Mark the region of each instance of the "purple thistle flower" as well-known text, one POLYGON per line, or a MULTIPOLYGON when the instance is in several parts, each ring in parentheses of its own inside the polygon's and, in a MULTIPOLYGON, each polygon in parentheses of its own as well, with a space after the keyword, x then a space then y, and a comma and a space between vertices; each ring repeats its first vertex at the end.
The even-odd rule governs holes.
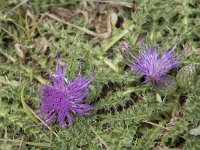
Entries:
POLYGON ((72 124, 74 120, 72 114, 76 113, 80 115, 84 115, 88 114, 88 111, 94 108, 94 107, 84 103, 87 95, 89 91, 89 85, 93 79, 93 75, 89 78, 83 77, 79 71, 79 73, 77 77, 72 81, 71 82, 66 80, 65 75, 66 67, 61 66, 59 61, 57 59, 57 62, 55 74, 51 75, 51 78, 52 84, 46 85, 43 86, 43 91, 41 95, 42 103, 43 104, 39 107, 41 111, 41 115, 45 118, 45 122, 48 123, 55 122, 59 123, 59 126, 68 126, 72 125, 72 124))
POLYGON ((147 81, 151 81, 154 83, 159 83, 159 81, 163 80, 163 79, 168 71, 179 66, 180 64, 180 57, 175 57, 174 54, 174 50, 176 46, 176 45, 170 50, 169 50, 162 55, 159 53, 156 47, 150 47, 149 45, 147 46, 143 46, 144 48, 144 50, 139 50, 139 54, 136 58, 129 50, 125 51, 129 53, 129 55, 134 59, 132 60, 126 58, 128 57, 125 57, 125 61, 129 61, 127 62, 126 63, 134 70, 132 71, 140 74, 146 78, 146 83, 147 81))

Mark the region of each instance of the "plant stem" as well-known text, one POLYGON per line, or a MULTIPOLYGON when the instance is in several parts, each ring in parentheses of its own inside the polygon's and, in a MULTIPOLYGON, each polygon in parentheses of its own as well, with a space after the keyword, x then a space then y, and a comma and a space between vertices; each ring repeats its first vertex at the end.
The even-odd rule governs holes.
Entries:
POLYGON ((179 102, 180 94, 178 94, 174 96, 175 99, 174 104, 172 108, 172 117, 174 117, 177 109, 179 105, 179 102))

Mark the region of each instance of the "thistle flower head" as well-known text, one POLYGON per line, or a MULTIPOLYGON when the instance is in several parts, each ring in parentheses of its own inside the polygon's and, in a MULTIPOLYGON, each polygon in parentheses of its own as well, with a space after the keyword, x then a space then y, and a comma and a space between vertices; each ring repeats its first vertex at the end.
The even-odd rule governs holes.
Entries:
POLYGON ((124 51, 129 51, 130 47, 130 46, 127 42, 123 41, 119 43, 119 48, 124 51))
POLYGON ((133 72, 136 72, 143 76, 145 76, 146 80, 147 81, 151 81, 157 83, 163 79, 168 71, 179 66, 180 65, 180 61, 179 57, 175 57, 174 54, 175 45, 171 50, 169 50, 162 55, 159 53, 157 47, 152 47, 148 45, 149 46, 144 46, 144 50, 139 50, 139 54, 138 56, 134 56, 130 51, 129 53, 133 59, 134 60, 128 60, 130 61, 126 63, 133 69, 133 72))
POLYGON ((194 84, 196 75, 196 68, 194 64, 189 64, 180 69, 176 76, 176 80, 178 85, 179 85, 180 88, 184 89, 188 89, 194 84))
POLYGON ((177 84, 175 78, 169 75, 165 75, 162 80, 159 81, 159 83, 155 83, 153 86, 154 90, 161 95, 164 96, 168 94, 171 94, 176 91, 177 87, 177 84))
POLYGON ((89 85, 93 79, 93 76, 89 78, 84 77, 79 71, 79 73, 77 77, 72 81, 68 81, 65 77, 66 66, 65 68, 61 66, 59 61, 57 61, 56 69, 55 74, 51 75, 51 78, 52 84, 46 85, 43 86, 43 91, 41 95, 42 103, 40 107, 39 107, 41 111, 41 115, 44 116, 45 122, 49 123, 54 122, 60 123, 59 124, 59 126, 64 126, 68 125, 68 126, 72 125, 72 124, 74 120, 72 114, 76 113, 80 115, 87 115, 89 110, 93 109, 93 107, 89 105, 84 103, 87 95, 89 91, 89 85))

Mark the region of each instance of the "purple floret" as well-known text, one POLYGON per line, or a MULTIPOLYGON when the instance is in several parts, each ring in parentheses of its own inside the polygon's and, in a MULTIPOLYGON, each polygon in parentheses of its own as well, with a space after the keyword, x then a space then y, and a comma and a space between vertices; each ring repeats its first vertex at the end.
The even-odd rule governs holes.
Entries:
POLYGON ((93 75, 89 78, 82 76, 80 72, 77 77, 72 81, 71 82, 66 80, 65 75, 66 67, 63 68, 60 64, 57 60, 56 70, 55 74, 51 75, 51 78, 52 84, 43 86, 43 91, 41 95, 42 103, 43 104, 39 107, 41 111, 41 114, 44 118, 46 123, 56 122, 59 123, 59 126, 71 126, 74 120, 72 114, 87 115, 90 110, 94 108, 94 107, 84 103, 87 95, 89 91, 89 85, 93 79, 93 75))
POLYGON ((146 80, 147 81, 151 81, 157 83, 162 80, 165 76, 167 72, 172 69, 178 67, 180 64, 180 57, 175 57, 174 52, 175 46, 170 50, 169 50, 162 55, 161 56, 157 49, 158 48, 154 47, 147 46, 143 48, 145 49, 139 51, 139 55, 135 57, 129 50, 129 53, 133 59, 127 63, 133 70, 133 72, 139 73, 140 75, 145 76, 146 80))

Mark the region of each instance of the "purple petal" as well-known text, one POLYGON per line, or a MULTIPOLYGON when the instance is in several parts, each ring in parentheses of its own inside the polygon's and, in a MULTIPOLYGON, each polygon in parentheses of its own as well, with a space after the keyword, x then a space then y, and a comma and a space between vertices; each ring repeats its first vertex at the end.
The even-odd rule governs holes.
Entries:
POLYGON ((43 91, 41 95, 42 105, 38 108, 41 110, 41 114, 47 123, 50 123, 55 121, 58 122, 59 126, 68 126, 72 125, 73 121, 73 113, 76 113, 80 115, 84 115, 88 114, 89 111, 95 107, 93 107, 84 103, 87 95, 89 91, 89 86, 94 77, 94 76, 87 78, 83 76, 82 76, 80 72, 77 77, 72 81, 70 82, 66 82, 65 75, 66 69, 61 66, 59 61, 57 61, 55 74, 51 75, 51 79, 53 83, 52 85, 44 85, 42 89, 43 89, 43 91))

